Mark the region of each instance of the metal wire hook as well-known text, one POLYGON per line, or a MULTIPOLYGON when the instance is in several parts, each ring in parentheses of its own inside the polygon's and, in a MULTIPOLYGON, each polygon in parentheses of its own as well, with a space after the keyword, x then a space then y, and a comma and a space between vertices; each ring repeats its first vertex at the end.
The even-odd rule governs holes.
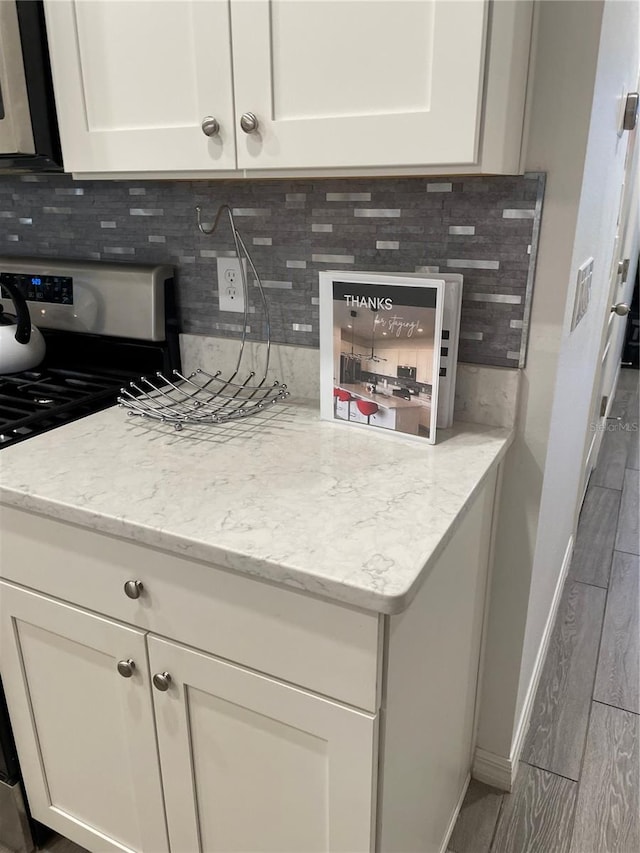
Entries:
POLYGON ((208 236, 215 232, 218 226, 221 215, 224 211, 228 212, 233 233, 235 230, 235 226, 233 220, 232 213, 229 205, 224 204, 220 206, 216 214, 214 222, 210 229, 205 229, 202 223, 201 216, 202 210, 200 206, 196 206, 195 209, 197 216, 197 225, 201 233, 208 236))

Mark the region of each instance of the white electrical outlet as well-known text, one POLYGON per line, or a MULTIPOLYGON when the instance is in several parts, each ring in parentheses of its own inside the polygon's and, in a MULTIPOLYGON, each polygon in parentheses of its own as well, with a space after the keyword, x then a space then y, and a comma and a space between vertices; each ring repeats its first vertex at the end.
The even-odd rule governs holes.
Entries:
POLYGON ((571 327, 571 331, 574 330, 586 313, 590 303, 594 258, 590 258, 578 268, 573 314, 571 327))
MULTIPOLYGON (((228 258, 217 258, 218 285, 219 297, 219 311, 244 313, 245 303, 240 259, 236 257, 228 258)), ((246 260, 242 260, 244 272, 246 277, 246 260)))

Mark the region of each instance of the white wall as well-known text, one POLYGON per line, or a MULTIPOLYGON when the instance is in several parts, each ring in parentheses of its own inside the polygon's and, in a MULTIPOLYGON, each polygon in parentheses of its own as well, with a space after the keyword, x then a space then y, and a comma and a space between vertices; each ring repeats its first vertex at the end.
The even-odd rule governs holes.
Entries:
POLYGON ((581 500, 584 451, 592 436, 590 429, 592 392, 599 364, 603 327, 610 315, 609 284, 629 133, 618 135, 621 94, 635 90, 638 76, 640 19, 638 3, 617 1, 605 3, 592 115, 569 279, 570 287, 559 358, 532 578, 517 707, 517 713, 521 710, 532 676, 537 652, 547 619, 563 556, 576 522, 576 511, 581 500), (590 257, 594 258, 592 301, 587 313, 572 334, 570 328, 573 305, 574 284, 579 266, 590 257))
POLYGON ((617 104, 622 88, 622 70, 629 70, 628 89, 634 90, 637 71, 637 5, 631 0, 587 0, 583 2, 541 2, 536 9, 539 23, 526 169, 547 173, 527 364, 523 373, 516 439, 505 466, 492 584, 483 692, 481 697, 478 748, 509 762, 522 732, 523 716, 565 551, 574 529, 583 454, 604 307, 603 303, 615 229, 614 201, 620 188, 620 144, 611 121, 613 93, 617 104), (573 336, 568 331, 577 266, 589 255, 594 255, 594 302, 573 336), (624 46, 613 42, 614 32, 635 43, 624 56, 624 46))

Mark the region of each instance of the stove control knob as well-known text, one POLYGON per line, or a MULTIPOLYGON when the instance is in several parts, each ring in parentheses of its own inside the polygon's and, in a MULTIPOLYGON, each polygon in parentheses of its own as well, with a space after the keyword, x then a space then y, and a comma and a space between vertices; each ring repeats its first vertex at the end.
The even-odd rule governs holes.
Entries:
POLYGON ((126 660, 120 660, 117 664, 117 671, 122 677, 129 678, 132 676, 135 669, 135 663, 131 658, 126 660))
POLYGON ((144 590, 144 586, 142 582, 137 580, 128 580, 124 585, 124 591, 127 596, 131 599, 138 599, 143 591, 144 590))
POLYGON ((154 674, 152 679, 154 687, 158 690, 162 692, 166 692, 168 690, 172 680, 171 675, 165 671, 166 672, 154 674))

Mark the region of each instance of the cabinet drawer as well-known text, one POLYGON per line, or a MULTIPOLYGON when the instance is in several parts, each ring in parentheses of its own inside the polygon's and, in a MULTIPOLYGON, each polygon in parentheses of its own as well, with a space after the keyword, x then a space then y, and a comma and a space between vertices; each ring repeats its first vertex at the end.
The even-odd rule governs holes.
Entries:
POLYGON ((36 590, 285 680, 373 712, 379 706, 379 651, 382 620, 378 615, 323 601, 304 594, 181 557, 9 507, 2 506, 0 519, 2 534, 0 576, 36 590), (125 596, 124 585, 129 579, 142 581, 144 588, 138 600, 125 596))

